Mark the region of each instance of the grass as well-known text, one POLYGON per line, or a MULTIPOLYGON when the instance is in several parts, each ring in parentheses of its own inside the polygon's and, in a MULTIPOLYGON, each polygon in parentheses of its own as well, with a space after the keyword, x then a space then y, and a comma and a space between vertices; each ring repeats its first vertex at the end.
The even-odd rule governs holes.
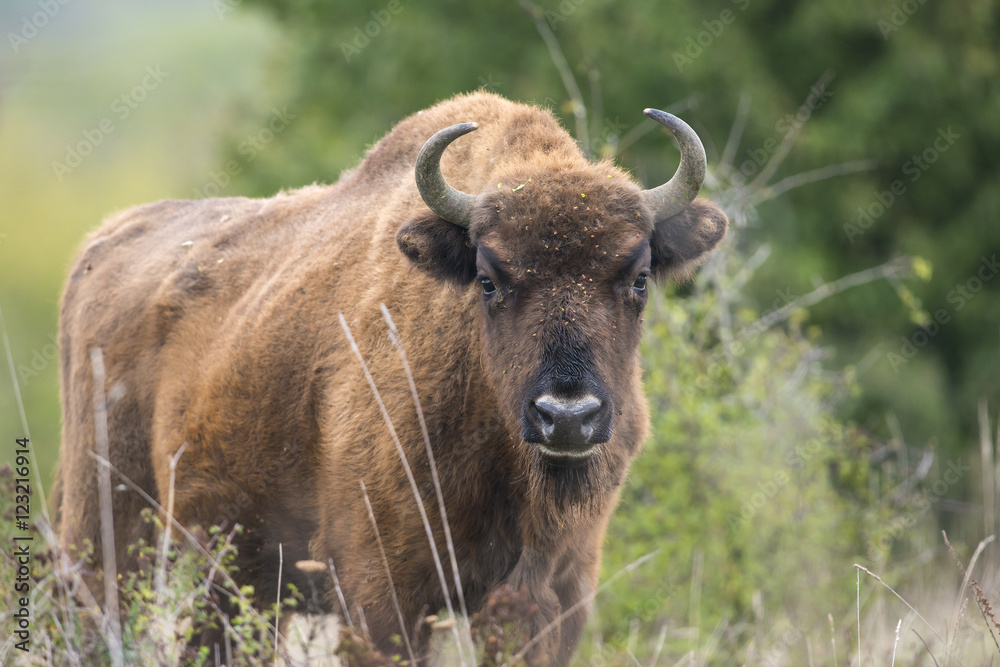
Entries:
MULTIPOLYGON (((58 665, 150 664, 317 665, 336 659, 347 665, 383 665, 412 663, 412 651, 402 631, 397 655, 384 656, 367 641, 365 621, 359 608, 356 625, 345 608, 343 628, 319 616, 297 613, 315 607, 315 591, 291 591, 282 602, 260 608, 251 604, 253 589, 236 585, 233 565, 235 532, 189 530, 170 519, 173 482, 163 508, 152 500, 144 518, 157 526, 158 543, 135 545, 141 570, 121 573, 105 582, 121 609, 97 607, 81 576, 108 555, 90 553, 74 562, 56 542, 44 516, 35 520, 34 533, 45 547, 33 557, 31 573, 32 651, 17 651, 13 637, 0 647, 3 664, 58 665), (222 628, 226 645, 215 654, 196 644, 201 631, 214 625, 222 628), (238 613, 226 616, 222 599, 229 597, 238 613)), ((812 664, 817 665, 931 664, 939 666, 1000 664, 1000 629, 993 606, 1000 592, 995 535, 989 534, 965 560, 945 536, 932 548, 896 562, 899 544, 880 563, 891 575, 854 563, 854 583, 848 570, 832 573, 840 588, 855 586, 855 611, 833 605, 823 610, 829 626, 802 627, 765 608, 764 597, 756 594, 749 616, 732 616, 716 605, 703 610, 702 587, 708 576, 701 559, 693 561, 687 608, 658 606, 652 616, 632 615, 625 643, 602 641, 600 612, 593 614, 579 664, 618 665, 812 664), (717 614, 708 635, 700 634, 699 616, 717 614), (643 623, 655 626, 655 632, 644 632, 643 623)), ((539 638, 527 637, 522 627, 537 611, 524 591, 500 589, 472 616, 448 610, 447 616, 424 619, 434 630, 436 651, 444 664, 529 665, 530 649, 539 638)), ((991 436, 987 405, 981 405, 981 464, 970 484, 983 490, 984 509, 995 500, 997 478, 986 479, 996 470, 996 439, 991 436)), ((590 599, 600 611, 602 595, 618 584, 635 585, 634 577, 655 562, 658 552, 635 558, 603 581, 590 599)), ((14 508, 7 494, 0 498, 0 537, 9 544, 14 536, 14 508)), ((298 562, 301 571, 333 579, 343 609, 344 602, 333 563, 298 562)), ((5 588, 2 623, 12 622, 20 601, 13 588, 5 588)), ((915 545, 936 529, 934 517, 925 517, 906 541, 915 545)), ((0 581, 15 581, 18 563, 6 552, 0 564, 0 581)), ((0 488, 13 487, 13 472, 6 466, 0 473, 0 488)), ((100 353, 92 357, 95 378, 101 378, 100 353)), ((803 547, 802 556, 823 558, 826 554, 803 547)), ((101 424, 102 396, 97 392, 94 405, 101 424)), ((997 515, 985 509, 986 529, 997 515)), ((104 464, 108 488, 114 466, 104 464)), ((772 570, 773 581, 780 581, 786 573, 772 570)), ((806 596, 818 608, 825 600, 806 596)), ((172 460, 172 471, 183 448, 172 460)))
MULTIPOLYGON (((403 650, 396 656, 381 655, 365 638, 363 627, 334 624, 319 616, 297 614, 293 621, 282 624, 284 636, 274 633, 277 605, 258 610, 247 601, 253 590, 236 588, 231 578, 234 531, 190 534, 187 547, 162 540, 159 545, 136 544, 143 570, 124 574, 118 581, 122 617, 121 644, 117 644, 106 609, 96 609, 79 575, 93 565, 85 559, 73 563, 52 541, 34 557, 31 574, 32 646, 28 653, 15 650, 13 637, 0 646, 3 665, 83 665, 128 664, 325 665, 329 664, 366 665, 408 664, 403 650), (193 644, 201 629, 220 620, 220 596, 231 596, 239 613, 223 620, 227 645, 217 656, 193 644)), ((828 632, 817 629, 780 634, 778 640, 745 647, 726 646, 731 623, 721 622, 700 648, 672 656, 662 651, 668 634, 677 630, 664 623, 653 646, 643 647, 632 641, 624 650, 602 651, 599 665, 688 665, 729 664, 722 656, 731 651, 746 649, 748 664, 785 665, 1000 665, 1000 624, 992 607, 1000 584, 1000 572, 980 562, 987 557, 996 562, 993 536, 982 541, 967 564, 955 554, 951 571, 941 571, 933 561, 925 567, 936 570, 926 587, 901 593, 877 573, 856 565, 856 622, 839 628, 831 613, 828 632), (789 656, 794 645, 804 646, 808 662, 800 663, 789 656)), ((525 592, 502 589, 492 594, 485 608, 471 616, 469 638, 476 665, 527 665, 523 658, 533 642, 521 628, 537 611, 525 592)), ((459 658, 451 631, 458 625, 453 618, 427 617, 445 665, 459 658)), ((14 506, 1 500, 2 537, 10 544, 14 506)), ((10 623, 19 603, 12 588, 5 588, 2 623, 10 623)), ((295 590, 284 602, 288 611, 307 608, 307 594, 295 590)), ((0 578, 13 582, 17 566, 7 553, 0 563, 0 578)), ((764 612, 755 621, 754 633, 763 639, 773 635, 764 612)), ((14 472, 7 466, 0 470, 0 485, 11 486, 14 472)), ((41 521, 35 528, 43 542, 52 538, 41 521)), ((156 523, 164 539, 167 532, 151 510, 145 519, 156 523)), ((317 570, 310 561, 299 568, 317 570)), ((320 575, 328 573, 319 563, 320 575)))

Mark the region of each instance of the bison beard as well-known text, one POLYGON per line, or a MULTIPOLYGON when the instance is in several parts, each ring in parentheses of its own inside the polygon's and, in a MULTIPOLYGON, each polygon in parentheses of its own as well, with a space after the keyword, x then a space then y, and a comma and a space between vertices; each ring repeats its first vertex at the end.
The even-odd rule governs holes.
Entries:
MULTIPOLYGON (((458 600, 453 580, 438 581, 431 546, 397 450, 339 322, 341 313, 376 384, 411 469, 441 562, 449 560, 420 423, 400 359, 388 341, 379 305, 391 312, 406 350, 433 449, 468 610, 475 613, 499 589, 525 590, 539 614, 526 622, 529 635, 554 624, 534 645, 531 657, 565 665, 576 647, 599 571, 601 540, 623 478, 649 427, 637 356, 648 279, 686 278, 725 235, 727 218, 713 203, 695 198, 704 175, 704 150, 692 130, 668 113, 645 111, 673 134, 681 148, 681 166, 669 183, 645 191, 610 162, 590 163, 549 112, 482 92, 454 98, 404 120, 333 186, 312 186, 261 200, 239 198, 159 202, 115 215, 86 241, 68 277, 60 314, 63 439, 55 503, 60 540, 68 549, 89 539, 101 554, 100 504, 97 496, 91 349, 102 348, 107 371, 109 451, 115 469, 162 504, 170 485, 169 460, 187 443, 176 469, 174 517, 185 525, 241 524, 237 583, 253 585, 260 605, 269 605, 278 592, 279 544, 283 554, 282 580, 308 591, 314 580, 292 565, 303 559, 335 564, 348 610, 363 612, 373 641, 385 651, 397 650, 391 636, 406 632, 419 659, 430 650, 424 616, 458 600), (389 583, 358 481, 367 489, 393 584, 389 583), (403 616, 402 628, 392 605, 393 587, 403 616), (575 604, 582 610, 556 620, 575 604)), ((139 516, 147 501, 131 490, 112 496, 118 571, 137 568, 129 544, 155 538, 139 516)), ((326 589, 322 610, 341 612, 338 596, 326 589)), ((99 601, 104 590, 96 573, 87 580, 99 601)))

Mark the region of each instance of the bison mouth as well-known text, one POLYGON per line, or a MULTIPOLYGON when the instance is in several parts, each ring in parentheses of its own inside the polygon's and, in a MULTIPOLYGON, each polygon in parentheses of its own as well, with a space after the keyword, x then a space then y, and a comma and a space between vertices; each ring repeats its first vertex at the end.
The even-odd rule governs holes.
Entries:
POLYGON ((593 454, 593 447, 589 447, 585 449, 555 449, 539 442, 538 447, 539 453, 548 464, 555 466, 579 466, 583 465, 590 459, 593 454))
POLYGON ((549 455, 542 444, 535 448, 535 464, 529 469, 529 479, 535 493, 546 499, 547 507, 559 514, 569 511, 592 511, 598 509, 605 500, 609 489, 609 482, 613 477, 611 468, 614 459, 604 447, 592 447, 585 456, 569 457, 562 455, 549 455))

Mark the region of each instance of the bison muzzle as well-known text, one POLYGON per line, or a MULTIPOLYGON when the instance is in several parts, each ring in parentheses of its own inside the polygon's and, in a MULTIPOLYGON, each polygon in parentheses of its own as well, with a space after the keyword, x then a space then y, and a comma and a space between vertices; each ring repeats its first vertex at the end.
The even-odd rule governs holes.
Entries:
MULTIPOLYGON (((265 606, 278 594, 280 544, 283 582, 308 586, 296 560, 334 564, 347 608, 333 591, 323 592, 324 609, 365 621, 375 645, 394 651, 393 635, 404 635, 417 658, 430 650, 424 616, 462 603, 473 613, 500 587, 525 590, 540 612, 528 622, 536 656, 564 665, 577 645, 598 575, 602 537, 629 464, 648 432, 648 416, 637 353, 646 298, 654 281, 686 278, 726 233, 726 217, 717 206, 697 197, 705 172, 705 150, 689 126, 661 110, 644 112, 671 132, 682 150, 680 168, 668 183, 645 191, 610 161, 591 163, 549 112, 482 92, 454 98, 403 120, 332 186, 311 186, 265 199, 229 198, 154 203, 115 215, 87 240, 68 278, 62 302, 60 333, 64 433, 57 492, 59 535, 66 546, 92 541, 101 550, 91 349, 101 348, 105 360, 109 454, 116 471, 162 504, 171 485, 170 459, 186 444, 175 470, 174 518, 186 525, 240 525, 238 576, 265 606), (389 337, 400 340, 411 375, 389 337), (446 529, 454 540, 454 566, 447 549, 446 529), (390 332, 382 305, 396 324, 390 332)), ((131 488, 118 487, 112 501, 118 568, 137 567, 127 545, 152 536, 139 514, 148 502, 131 488)))

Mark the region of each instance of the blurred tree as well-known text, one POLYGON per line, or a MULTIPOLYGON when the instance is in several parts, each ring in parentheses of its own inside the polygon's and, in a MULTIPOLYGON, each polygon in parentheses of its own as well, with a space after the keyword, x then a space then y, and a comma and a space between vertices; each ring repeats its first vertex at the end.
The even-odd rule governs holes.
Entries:
MULTIPOLYGON (((753 0, 614 3, 606 0, 372 2, 347 6, 304 0, 247 0, 272 12, 297 39, 291 66, 282 74, 299 117, 269 158, 250 165, 238 187, 256 195, 315 180, 331 182, 399 119, 459 92, 482 88, 554 108, 588 153, 614 157, 647 183, 662 182, 676 168, 676 152, 668 136, 643 120, 642 107, 670 108, 692 123, 705 143, 712 168, 706 190, 725 204, 735 223, 729 247, 694 286, 683 286, 671 296, 697 295, 682 307, 659 299, 651 312, 644 356, 655 431, 623 494, 623 506, 610 527, 604 577, 655 550, 657 555, 607 592, 600 604, 604 652, 619 653, 637 619, 649 646, 658 627, 726 625, 726 646, 758 647, 715 656, 725 662, 752 660, 761 646, 799 638, 851 603, 837 573, 858 558, 882 566, 927 544, 934 522, 903 534, 895 529, 912 498, 880 495, 909 473, 907 460, 872 471, 875 449, 864 435, 831 415, 854 418, 873 436, 898 438, 878 456, 906 451, 899 435, 918 448, 933 446, 942 464, 975 454, 977 397, 1000 398, 1000 361, 996 353, 1000 314, 996 221, 1000 216, 1000 133, 994 121, 1000 106, 1000 68, 994 50, 1000 0, 968 0, 944 7, 915 0, 864 2, 753 0), (905 284, 898 273, 790 313, 786 307, 819 287, 903 255, 920 257, 905 284), (775 636, 748 638, 746 620, 779 610, 768 622, 775 636), (753 326, 741 354, 726 352, 726 332, 753 326), (826 375, 819 362, 848 372, 826 375), (567 61, 563 69, 544 32, 567 61)), ((974 484, 950 486, 947 493, 975 503, 974 484)), ((667 644, 677 653, 686 650, 684 640, 667 644)))
POLYGON ((512 2, 461 3, 449 0, 328 3, 315 0, 247 0, 270 11, 294 35, 297 52, 281 74, 300 116, 272 157, 252 165, 238 187, 258 195, 311 180, 332 181, 397 120, 458 92, 485 87, 512 98, 553 106, 589 147, 616 155, 643 180, 657 183, 676 166, 669 138, 641 123, 643 106, 675 107, 700 131, 718 176, 744 188, 744 200, 759 205, 759 215, 743 220, 737 241, 749 249, 767 241, 774 251, 748 288, 761 311, 778 306, 818 284, 903 254, 927 257, 934 276, 910 295, 898 282, 851 291, 810 310, 810 320, 823 328, 841 366, 857 365, 864 391, 850 408, 871 430, 883 430, 886 411, 898 414, 907 438, 920 444, 933 440, 955 455, 974 442, 976 398, 1000 399, 1000 364, 996 352, 1000 315, 1000 282, 991 259, 1000 239, 994 228, 1000 213, 1000 130, 995 121, 1000 105, 1000 70, 994 45, 1000 24, 998 0, 966 0, 948 5, 909 0, 889 2, 753 0, 614 3, 609 0, 539 0, 543 21, 561 44, 590 114, 583 125, 528 11, 512 2), (850 177, 807 184, 772 202, 765 181, 775 184, 791 174, 872 157, 874 169, 850 177), (735 119, 743 132, 724 154, 725 139, 735 119), (743 94, 748 114, 742 119, 736 111, 743 94))

